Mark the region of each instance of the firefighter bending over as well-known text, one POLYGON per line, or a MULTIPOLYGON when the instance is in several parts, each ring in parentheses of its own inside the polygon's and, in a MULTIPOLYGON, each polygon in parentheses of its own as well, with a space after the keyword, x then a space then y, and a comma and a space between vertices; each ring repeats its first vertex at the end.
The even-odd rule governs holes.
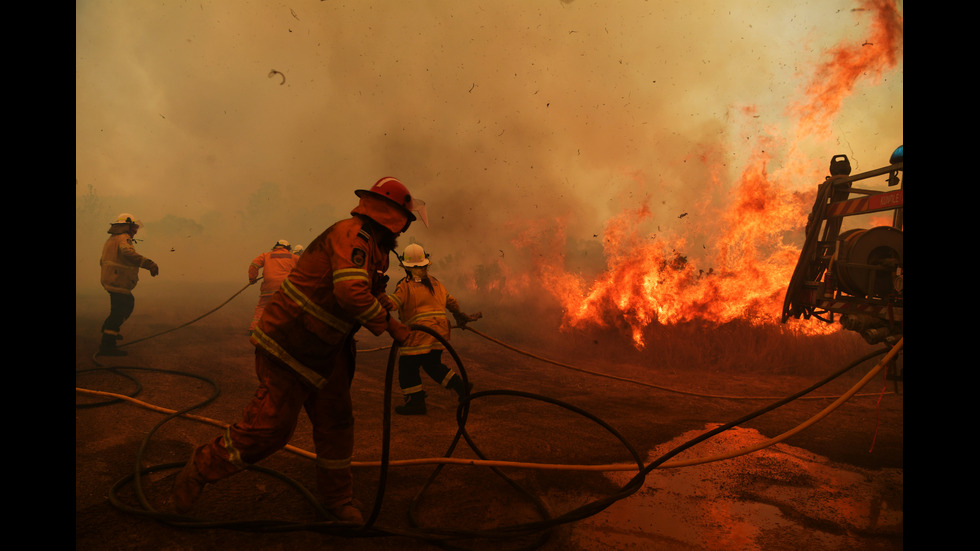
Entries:
POLYGON ((244 412, 243 418, 211 441, 197 447, 176 478, 172 494, 174 509, 182 515, 192 507, 206 484, 226 478, 282 449, 289 441, 304 408, 311 422, 316 456, 316 494, 328 512, 342 522, 363 523, 363 516, 353 502, 353 480, 350 466, 354 444, 353 415, 350 387, 355 367, 355 333, 363 326, 376 336, 387 331, 397 343, 404 342, 411 331, 386 311, 378 297, 386 297, 383 283, 390 252, 396 248, 396 238, 419 216, 427 226, 424 203, 412 197, 407 188, 395 178, 383 177, 368 190, 356 190, 360 202, 351 212, 351 217, 333 224, 310 243, 287 278, 273 295, 250 341, 255 345, 255 367, 260 385, 244 412))
POLYGON ((249 283, 253 284, 258 281, 260 269, 262 273, 262 280, 259 299, 249 329, 249 335, 254 331, 265 308, 272 296, 279 288, 297 262, 298 257, 292 252, 288 241, 280 238, 271 250, 258 255, 250 264, 248 270, 249 283))
MULTIPOLYGON (((408 325, 420 325, 434 330, 447 341, 450 336, 450 324, 446 315, 447 310, 453 314, 458 326, 463 327, 468 322, 480 319, 482 314, 467 315, 461 310, 457 301, 439 280, 428 273, 429 256, 419 244, 409 244, 399 259, 406 272, 406 277, 399 281, 391 298, 402 322, 408 325)), ((461 377, 440 361, 445 348, 436 338, 425 332, 415 330, 401 346, 399 352, 398 379, 405 401, 404 405, 395 407, 396 413, 404 415, 421 415, 426 413, 425 394, 423 388, 420 373, 421 368, 435 381, 445 388, 456 392, 461 400, 472 390, 472 382, 465 388, 461 377)))

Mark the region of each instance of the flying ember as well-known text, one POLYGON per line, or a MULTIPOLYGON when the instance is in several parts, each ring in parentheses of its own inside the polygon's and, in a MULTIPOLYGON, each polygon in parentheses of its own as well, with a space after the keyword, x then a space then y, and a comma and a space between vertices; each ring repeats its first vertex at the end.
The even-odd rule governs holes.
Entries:
MULTIPOLYGON (((876 15, 868 37, 858 44, 840 44, 830 49, 808 85, 802 98, 786 110, 796 127, 795 138, 781 147, 788 152, 782 169, 770 174, 771 154, 765 152, 780 148, 779 140, 764 136, 749 142, 748 163, 731 184, 724 206, 700 205, 698 210, 681 214, 680 218, 696 218, 711 238, 702 246, 707 254, 695 258, 684 231, 670 236, 648 230, 657 223, 648 200, 641 207, 621 212, 607 222, 602 235, 606 269, 590 283, 581 276, 564 271, 561 253, 536 252, 538 276, 562 305, 566 327, 619 327, 630 332, 637 348, 643 348, 643 331, 652 324, 673 324, 696 321, 717 325, 739 319, 754 324, 777 323, 786 285, 792 275, 814 193, 791 191, 803 182, 815 188, 826 162, 800 158, 798 141, 827 134, 834 117, 859 78, 879 79, 884 72, 895 66, 901 50, 902 21, 893 4, 886 2, 868 2, 866 7, 876 15)), ((836 330, 829 326, 800 329, 809 332, 826 332, 836 330)), ((720 166, 707 166, 709 175, 723 174, 720 166)), ((707 182, 716 188, 726 186, 726 181, 707 182)), ((702 162, 721 163, 708 156, 702 162)), ((562 240, 560 227, 555 239, 562 240)))

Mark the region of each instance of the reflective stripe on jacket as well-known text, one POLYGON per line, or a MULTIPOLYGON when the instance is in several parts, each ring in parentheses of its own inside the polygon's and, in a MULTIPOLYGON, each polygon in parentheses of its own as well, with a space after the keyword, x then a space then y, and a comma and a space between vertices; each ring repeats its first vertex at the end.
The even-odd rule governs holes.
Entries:
POLYGON ((141 267, 149 269, 156 265, 153 261, 136 252, 133 239, 126 233, 112 233, 104 245, 100 260, 101 272, 101 284, 109 292, 128 294, 136 287, 139 279, 139 271, 141 267))
POLYGON ((277 292, 273 294, 251 339, 253 344, 283 362, 317 388, 322 388, 333 366, 331 359, 352 335, 363 325, 376 336, 383 333, 388 327, 388 313, 372 293, 375 281, 387 271, 389 251, 383 250, 362 219, 354 217, 336 223, 311 242, 277 292))
MULTIPOLYGON (((394 293, 389 296, 398 309, 399 319, 406 325, 420 325, 432 329, 446 340, 450 337, 450 322, 447 316, 447 309, 451 312, 460 312, 458 302, 436 278, 431 276, 427 276, 433 287, 433 291, 420 281, 415 281, 410 277, 403 278, 396 286, 394 293)), ((434 336, 421 331, 413 331, 400 348, 400 354, 411 355, 425 354, 432 350, 441 350, 446 349, 434 336)))
POLYGON ((260 294, 268 294, 277 290, 297 262, 298 257, 285 248, 277 247, 270 251, 261 254, 252 261, 248 269, 249 280, 254 280, 258 278, 260 268, 262 271, 262 281, 260 289, 260 294))

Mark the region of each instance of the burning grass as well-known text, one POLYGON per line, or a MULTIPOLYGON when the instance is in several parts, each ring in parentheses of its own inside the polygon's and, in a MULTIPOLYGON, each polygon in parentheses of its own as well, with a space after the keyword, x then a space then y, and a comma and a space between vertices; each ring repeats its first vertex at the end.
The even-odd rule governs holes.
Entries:
POLYGON ((722 372, 791 375, 808 375, 827 374, 829 365, 833 370, 844 365, 869 351, 869 346, 856 334, 844 331, 827 334, 805 334, 791 327, 773 323, 755 324, 741 319, 717 325, 697 322, 647 328, 644 335, 649 354, 662 357, 664 367, 675 370, 688 369, 695 366, 712 371, 722 372))
POLYGON ((485 311, 485 318, 473 327, 513 346, 546 355, 553 360, 588 368, 593 360, 647 367, 652 370, 677 372, 692 371, 770 375, 790 375, 803 376, 826 375, 875 349, 855 333, 843 330, 832 331, 835 327, 816 320, 792 320, 784 325, 776 321, 740 320, 719 323, 697 320, 673 324, 652 323, 642 328, 643 348, 636 347, 635 334, 624 319, 618 326, 576 328, 562 325, 563 314, 559 309, 525 303, 499 304, 485 311), (808 328, 819 323, 828 330, 817 334, 808 328))

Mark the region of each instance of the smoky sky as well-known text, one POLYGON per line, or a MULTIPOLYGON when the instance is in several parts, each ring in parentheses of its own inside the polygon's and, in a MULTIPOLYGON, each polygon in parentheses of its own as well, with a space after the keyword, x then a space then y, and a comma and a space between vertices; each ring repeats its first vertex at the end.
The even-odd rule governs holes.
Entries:
MULTIPOLYGON (((449 279, 493 265, 516 275, 526 264, 517 236, 552 243, 559 227, 572 270, 601 270, 601 234, 606 220, 647 203, 660 230, 681 235, 699 221, 679 215, 710 203, 724 208, 727 187, 751 156, 768 147, 774 165, 811 162, 821 175, 832 155, 847 154, 857 170, 880 167, 903 139, 903 64, 858 82, 828 126, 830 135, 796 139, 789 107, 798 100, 828 48, 845 41, 860 44, 872 22, 869 7, 857 1, 785 2, 753 1, 696 3, 670 0, 340 1, 147 1, 78 0, 76 8, 76 291, 98 287, 98 259, 110 220, 122 211, 134 214, 145 223, 137 249, 160 264, 161 276, 175 282, 245 282, 248 262, 281 238, 304 245, 357 204, 354 192, 385 176, 397 176, 429 207, 430 228, 416 222, 399 240, 402 247, 416 240, 432 253, 433 271, 449 279)), ((819 181, 805 179, 782 184, 802 192, 815 188, 819 181)))

